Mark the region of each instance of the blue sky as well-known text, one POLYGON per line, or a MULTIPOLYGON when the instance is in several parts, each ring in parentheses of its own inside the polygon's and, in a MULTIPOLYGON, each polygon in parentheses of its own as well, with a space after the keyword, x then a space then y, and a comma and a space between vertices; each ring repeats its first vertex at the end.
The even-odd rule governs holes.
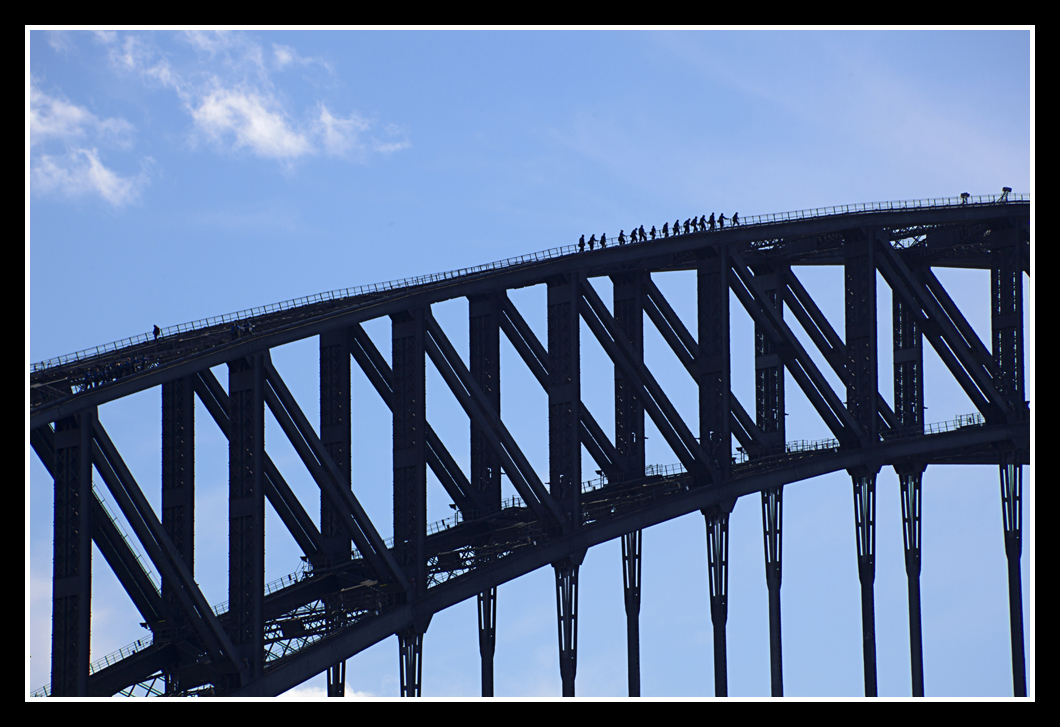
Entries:
MULTIPOLYGON (((329 290, 457 268, 575 242, 580 237, 715 212, 745 216, 849 203, 1033 190, 1033 29, 1009 30, 819 31, 599 30, 531 31, 26 31, 27 364, 174 324, 329 290)), ((996 467, 933 468, 925 474, 923 598, 926 690, 932 696, 1011 695, 1007 594, 996 467)), ((849 478, 835 475, 786 487, 783 600, 785 689, 789 696, 856 696, 862 693, 859 599, 849 478)), ((711 696, 713 684, 703 519, 696 513, 646 531, 641 631, 644 696, 711 696)), ((496 680, 498 696, 557 696, 560 691, 552 572, 546 569, 500 587, 496 680)), ((730 527, 729 689, 734 696, 769 694, 768 628, 759 502, 745 498, 735 508, 730 527)), ((591 549, 581 570, 578 695, 623 696, 627 687, 618 541, 591 549)), ((897 476, 888 469, 879 474, 876 603, 880 695, 909 695, 906 600, 897 476)), ((51 490, 46 471, 27 447, 27 689, 49 682, 51 490)), ((197 579, 211 603, 225 600, 226 516, 227 446, 202 408, 197 417, 197 579)), ((354 488, 379 529, 390 534, 390 415, 361 373, 354 371, 354 488)), ((436 615, 424 640, 424 695, 475 696, 479 693, 474 601, 436 615)), ((101 419, 154 506, 159 500, 159 391, 154 389, 100 408, 101 419)), ((502 345, 502 414, 538 472, 548 471, 545 396, 507 343, 502 345)), ((143 637, 138 615, 97 552, 94 561, 93 658, 143 637)), ((397 695, 397 640, 390 639, 349 660, 348 692, 376 696, 397 695)), ((311 420, 318 419, 314 340, 273 351, 275 363, 311 420)), ((467 420, 435 372, 428 378, 428 417, 466 470, 467 420)), ((944 269, 937 274, 985 341, 989 342, 989 275, 944 269)), ((696 415, 691 381, 658 335, 648 332, 647 362, 693 429, 696 415)), ((974 411, 932 352, 926 352, 928 422, 974 411)), ((583 399, 609 429, 610 365, 584 328, 583 399)), ((741 311, 732 319, 734 391, 753 411, 752 323, 741 311)), ((266 447, 311 513, 317 509, 310 479, 270 417, 266 447)), ((843 326, 840 270, 796 270, 838 331, 843 326)), ((1024 599, 1033 676, 1033 480, 1025 467, 1024 599)), ((298 568, 297 548, 270 511, 266 527, 268 580, 298 568)), ((788 439, 826 438, 827 431, 789 378, 788 439)), ((671 273, 654 277, 690 329, 695 330, 694 277, 671 273)), ((880 280, 880 388, 890 397, 890 293, 880 280)), ((466 302, 452 300, 433 310, 455 345, 466 350, 466 302)), ((511 297, 544 339, 544 292, 527 288, 511 297)), ((648 462, 677 461, 648 423, 648 462)), ((428 497, 429 520, 452 514, 432 475, 428 497)), ((365 326, 383 352, 389 351, 387 322, 365 326)), ((297 694, 323 693, 320 677, 300 687, 297 694)), ((609 284, 593 281, 606 301, 609 284)))

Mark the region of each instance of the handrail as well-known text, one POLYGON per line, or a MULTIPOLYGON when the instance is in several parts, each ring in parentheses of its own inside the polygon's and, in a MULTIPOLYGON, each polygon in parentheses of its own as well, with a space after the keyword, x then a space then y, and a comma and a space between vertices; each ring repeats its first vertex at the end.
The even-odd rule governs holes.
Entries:
MULTIPOLYGON (((234 324, 276 312, 329 301, 344 300, 403 289, 566 256, 579 253, 578 245, 567 245, 475 266, 363 286, 335 290, 167 327, 156 338, 161 339, 230 323, 234 324)), ((780 213, 757 215, 741 218, 737 227, 763 226, 796 220, 858 213, 945 207, 979 206, 1008 202, 1030 202, 1030 194, 1004 194, 997 196, 953 197, 918 200, 849 204, 780 213)), ((156 340, 152 331, 32 364, 29 370, 33 373, 156 340)), ((610 237, 612 246, 618 245, 618 235, 610 237)), ((661 236, 645 242, 659 241, 661 236)), ((680 236, 672 232, 669 237, 680 236)))

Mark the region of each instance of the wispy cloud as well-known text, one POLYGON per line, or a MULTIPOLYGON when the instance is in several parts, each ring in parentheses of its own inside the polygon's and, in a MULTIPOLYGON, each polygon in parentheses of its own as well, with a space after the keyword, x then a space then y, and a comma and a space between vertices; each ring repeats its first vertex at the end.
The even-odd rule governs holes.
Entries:
POLYGON ((136 176, 122 176, 102 164, 97 149, 76 148, 61 156, 43 155, 31 162, 32 186, 35 191, 42 193, 56 192, 72 198, 95 193, 116 208, 138 200, 142 189, 150 182, 145 168, 136 176))
POLYGON ((59 98, 47 94, 34 85, 31 85, 30 127, 31 133, 31 146, 53 139, 69 142, 82 139, 91 134, 123 146, 129 146, 129 138, 134 130, 132 124, 122 118, 112 118, 100 119, 86 109, 59 98))
POLYGON ((235 148, 248 148, 255 154, 262 157, 284 160, 294 159, 313 152, 313 146, 303 134, 295 131, 274 98, 262 96, 257 93, 233 89, 218 89, 202 99, 190 112, 197 127, 211 139, 233 144, 235 148))
POLYGON ((226 31, 188 31, 178 36, 195 54, 195 62, 176 63, 160 48, 130 34, 108 40, 110 61, 117 70, 139 74, 145 82, 175 91, 192 123, 192 138, 203 137, 217 148, 248 153, 287 164, 315 154, 362 162, 374 155, 387 155, 411 147, 407 130, 392 124, 381 125, 351 110, 348 114, 333 113, 322 101, 304 111, 294 107, 289 95, 277 87, 270 72, 315 64, 331 72, 330 65, 323 59, 302 56, 293 48, 272 43, 270 52, 248 34, 226 31))
POLYGON ((135 176, 124 176, 105 165, 101 159, 97 144, 126 149, 132 146, 134 126, 123 118, 100 118, 86 109, 60 97, 50 95, 31 83, 30 96, 31 186, 35 193, 50 194, 55 193, 70 197, 97 195, 113 206, 120 207, 139 200, 142 189, 150 182, 147 170, 151 163, 150 157, 141 159, 141 171, 135 176))

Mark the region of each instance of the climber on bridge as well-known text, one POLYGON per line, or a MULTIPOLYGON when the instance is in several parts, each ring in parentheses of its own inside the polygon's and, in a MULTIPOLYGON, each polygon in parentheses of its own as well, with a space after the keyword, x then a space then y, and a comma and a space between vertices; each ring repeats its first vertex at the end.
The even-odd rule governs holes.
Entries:
POLYGON ((668 227, 668 223, 664 223, 662 230, 663 237, 667 237, 669 236, 668 227))
POLYGON ((153 330, 154 339, 157 340, 161 334, 161 329, 156 325, 154 325, 153 330))
POLYGON ((590 251, 593 251, 595 246, 596 241, 595 234, 593 234, 590 238, 588 242, 589 247, 590 251))
POLYGON ((724 222, 725 218, 723 213, 719 215, 718 220, 719 229, 723 229, 724 227, 724 222))
POLYGON ((680 233, 680 223, 679 219, 675 221, 675 225, 674 223, 673 229, 674 235, 679 235, 680 233))
POLYGON ((738 225, 739 223, 738 212, 735 212, 732 218, 732 226, 734 227, 738 225))
POLYGON ((600 245, 601 249, 607 248, 606 247, 606 233, 602 233, 600 241, 600 245))
POLYGON ((712 213, 709 219, 709 226, 711 231, 715 231, 715 225, 716 221, 715 219, 715 215, 712 211, 712 213))
MULTIPOLYGON (((646 233, 642 224, 639 228, 639 242, 646 242, 646 233)), ((653 239, 654 237, 654 227, 653 229, 653 239)))
POLYGON ((625 239, 624 233, 624 229, 620 229, 620 233, 618 237, 618 242, 620 246, 625 244, 626 240, 625 239))
POLYGON ((706 233, 707 229, 707 219, 705 215, 700 217, 700 230, 706 233))
POLYGON ((585 246, 585 240, 584 235, 581 235, 578 245, 579 247, 579 252, 584 252, 585 246))

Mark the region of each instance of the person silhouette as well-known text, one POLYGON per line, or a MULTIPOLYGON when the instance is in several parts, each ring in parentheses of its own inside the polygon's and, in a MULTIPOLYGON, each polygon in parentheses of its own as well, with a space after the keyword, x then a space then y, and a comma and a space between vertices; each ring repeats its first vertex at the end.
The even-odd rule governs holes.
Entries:
POLYGON ((735 212, 732 218, 732 226, 737 226, 739 223, 738 212, 735 212))
POLYGON ((724 222, 725 218, 723 213, 721 214, 720 214, 718 219, 719 229, 723 229, 724 225, 724 222))
POLYGON ((642 225, 639 228, 639 241, 641 242, 645 242, 646 240, 646 236, 645 231, 642 225))
POLYGON ((606 247, 606 233, 602 233, 600 241, 600 245, 601 249, 605 249, 606 247))
POLYGON ((711 217, 710 215, 709 222, 710 230, 713 231, 715 230, 715 226, 716 222, 715 218, 715 214, 712 212, 711 217))
MULTIPOLYGON (((653 240, 656 238, 656 234, 657 234, 655 226, 653 225, 650 232, 651 239, 653 240)), ((643 233, 642 231, 642 235, 643 237, 643 233)))
POLYGON ((579 245, 579 252, 584 252, 585 246, 585 239, 583 234, 580 238, 578 245, 579 245))
POLYGON ((596 241, 595 234, 590 237, 588 243, 590 251, 593 251, 596 241))
POLYGON ((620 245, 624 245, 625 241, 624 230, 620 229, 620 233, 618 237, 619 246, 620 245))
POLYGON ((154 325, 153 329, 154 339, 157 340, 161 334, 161 329, 156 325, 154 325))
POLYGON ((668 227, 668 223, 664 223, 662 230, 663 237, 667 237, 669 236, 668 227))

